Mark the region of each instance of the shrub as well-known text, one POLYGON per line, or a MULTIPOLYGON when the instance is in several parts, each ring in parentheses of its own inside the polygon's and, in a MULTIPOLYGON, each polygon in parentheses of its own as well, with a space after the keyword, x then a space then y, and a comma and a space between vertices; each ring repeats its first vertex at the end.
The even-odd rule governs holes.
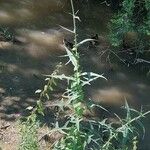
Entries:
POLYGON ((110 33, 109 38, 112 45, 116 47, 117 46, 123 45, 124 38, 124 34, 125 34, 129 32, 134 32, 138 33, 138 37, 139 39, 136 44, 137 48, 141 46, 143 43, 145 36, 145 35, 149 35, 150 29, 150 25, 149 27, 150 21, 150 2, 145 0, 141 3, 141 1, 139 0, 124 0, 122 4, 122 8, 118 13, 114 15, 113 20, 112 18, 109 25, 110 33), (139 16, 139 12, 141 13, 139 16))

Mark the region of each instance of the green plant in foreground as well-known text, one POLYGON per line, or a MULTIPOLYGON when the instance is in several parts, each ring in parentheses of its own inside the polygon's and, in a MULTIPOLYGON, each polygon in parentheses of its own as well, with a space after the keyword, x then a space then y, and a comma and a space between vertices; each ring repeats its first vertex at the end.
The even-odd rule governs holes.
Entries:
MULTIPOLYGON (((38 127, 39 129, 39 125, 38 116, 39 114, 44 116, 44 109, 43 105, 44 101, 48 99, 49 101, 49 97, 50 91, 53 91, 53 88, 51 88, 55 85, 56 87, 56 82, 54 78, 47 78, 44 80, 48 82, 47 83, 44 87, 43 90, 38 90, 34 93, 40 93, 40 95, 39 100, 38 100, 36 105, 34 109, 32 106, 27 107, 28 112, 29 111, 32 111, 30 117, 29 115, 26 119, 25 117, 25 121, 21 121, 20 125, 21 127, 20 134, 21 132, 21 138, 22 136, 21 142, 19 148, 19 150, 38 150, 39 148, 37 133, 38 127)), ((52 75, 56 75, 59 71, 60 66, 61 68, 61 62, 60 64, 55 67, 57 68, 53 71, 52 75)))
MULTIPOLYGON (((32 113, 29 117, 31 120, 27 119, 27 121, 22 125, 25 125, 22 131, 22 142, 27 150, 39 148, 31 144, 28 144, 28 141, 31 141, 30 136, 28 135, 24 137, 23 136, 30 131, 30 126, 35 124, 37 120, 37 113, 44 115, 44 106, 43 104, 45 100, 49 100, 50 96, 54 86, 56 86, 56 80, 67 80, 67 86, 66 90, 62 96, 62 99, 51 106, 53 107, 56 106, 58 107, 58 117, 54 125, 54 128, 50 130, 50 132, 45 134, 50 135, 56 134, 56 131, 63 135, 62 137, 54 142, 51 149, 58 150, 89 150, 87 149, 96 150, 129 150, 133 149, 136 150, 138 138, 134 139, 138 136, 136 131, 137 131, 133 123, 139 122, 141 126, 139 119, 146 116, 150 111, 145 113, 136 111, 130 108, 126 101, 125 108, 127 114, 125 119, 121 119, 117 114, 116 117, 119 121, 119 123, 116 127, 112 122, 108 122, 108 118, 101 120, 96 120, 92 119, 84 118, 84 113, 87 108, 99 107, 105 111, 108 111, 99 105, 94 104, 91 100, 85 101, 83 89, 85 85, 90 85, 92 81, 93 81, 99 78, 107 79, 102 75, 91 72, 82 72, 80 64, 80 55, 78 51, 78 47, 84 43, 92 39, 86 39, 78 43, 77 37, 76 20, 80 18, 75 13, 73 5, 73 1, 71 0, 72 13, 73 19, 73 23, 74 27, 73 31, 64 27, 64 29, 71 32, 74 36, 74 45, 72 49, 68 49, 65 45, 66 52, 67 54, 63 57, 66 57, 70 60, 67 62, 72 64, 74 72, 71 76, 67 76, 64 74, 58 74, 59 67, 50 75, 45 75, 47 83, 42 90, 38 90, 35 92, 40 94, 40 98, 37 102, 37 106, 34 108, 32 113), (66 112, 64 122, 62 123, 59 122, 59 114, 66 112), (35 115, 35 119, 31 117, 35 115)), ((35 126, 34 130, 33 139, 37 139, 37 126, 35 126)), ((38 145, 37 140, 34 141, 38 145)))
MULTIPOLYGON (((71 62, 74 68, 74 74, 71 76, 60 75, 54 76, 51 75, 46 77, 50 77, 62 80, 68 80, 68 88, 64 94, 66 99, 61 99, 61 106, 62 112, 66 108, 70 109, 72 113, 67 115, 68 119, 63 127, 59 127, 59 131, 64 134, 64 137, 54 145, 54 149, 69 150, 75 150, 94 149, 92 150, 101 149, 107 150, 114 149, 121 149, 119 148, 128 149, 132 144, 132 139, 134 138, 135 134, 132 123, 150 112, 146 112, 145 114, 141 113, 138 114, 138 117, 132 118, 130 115, 130 109, 127 103, 126 104, 127 116, 125 120, 120 120, 120 125, 118 128, 114 128, 111 123, 109 125, 107 122, 107 118, 101 121, 91 120, 84 120, 83 114, 85 110, 85 106, 83 88, 86 85, 90 85, 90 82, 99 78, 105 78, 101 75, 96 74, 92 72, 82 72, 80 65, 80 56, 77 49, 79 45, 83 44, 85 42, 90 40, 88 39, 83 41, 78 44, 77 40, 76 25, 76 19, 79 19, 74 12, 73 2, 71 0, 72 12, 74 28, 73 32, 68 29, 67 30, 74 34, 74 46, 72 50, 70 50, 66 47, 67 57, 69 58, 69 62, 71 62), (130 145, 126 145, 128 141, 131 141, 130 145), (116 147, 115 143, 118 143, 116 147), (104 138, 105 135, 105 140, 104 138)), ((89 107, 93 107, 96 105, 92 103, 89 107)), ((100 106, 100 108, 105 109, 100 106)), ((50 131, 51 133, 54 131, 50 131)))
POLYGON ((27 120, 21 123, 21 137, 22 137, 20 145, 19 150, 38 150, 39 148, 37 133, 38 126, 37 117, 35 113, 32 113, 27 119, 27 120))
POLYGON ((65 131, 66 135, 60 142, 56 144, 58 145, 54 147, 57 149, 68 150, 72 149, 73 150, 80 150, 85 149, 87 137, 87 134, 81 131, 80 128, 80 122, 83 121, 83 114, 85 110, 83 103, 84 103, 84 99, 83 86, 84 86, 91 83, 90 82, 98 78, 105 78, 101 75, 99 75, 95 73, 89 72, 82 72, 81 68, 80 67, 80 56, 78 52, 78 47, 82 44, 86 42, 91 40, 92 39, 87 39, 82 41, 78 43, 77 40, 76 23, 76 19, 80 19, 76 15, 73 5, 73 1, 71 0, 72 12, 73 20, 74 30, 72 31, 68 29, 67 30, 74 34, 74 45, 72 50, 69 50, 66 46, 65 48, 67 53, 68 54, 64 56, 69 58, 69 62, 73 64, 74 69, 74 73, 72 76, 58 75, 47 75, 47 77, 50 77, 62 80, 67 80, 68 84, 68 89, 67 87, 65 94, 64 92, 65 97, 65 101, 64 99, 61 100, 62 104, 61 108, 68 108, 71 110, 71 114, 69 116, 68 114, 69 122, 67 122, 68 126, 61 130, 65 131))

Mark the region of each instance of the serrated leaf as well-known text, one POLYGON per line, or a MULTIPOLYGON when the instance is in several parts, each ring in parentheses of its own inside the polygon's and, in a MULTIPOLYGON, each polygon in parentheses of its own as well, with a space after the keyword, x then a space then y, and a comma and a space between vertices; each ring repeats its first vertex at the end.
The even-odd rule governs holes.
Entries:
POLYGON ((106 80, 106 78, 101 75, 95 74, 97 73, 89 72, 85 72, 81 74, 85 80, 82 80, 82 86, 86 85, 86 84, 90 85, 90 81, 91 82, 101 77, 105 78, 106 80))
POLYGON ((67 76, 63 74, 61 75, 45 75, 43 76, 50 77, 58 79, 63 80, 63 79, 70 80, 74 81, 74 78, 72 77, 67 76))
POLYGON ((71 51, 66 47, 65 47, 67 54, 67 55, 69 58, 69 62, 71 62, 72 63, 74 67, 74 71, 76 71, 78 67, 78 63, 77 60, 71 51))

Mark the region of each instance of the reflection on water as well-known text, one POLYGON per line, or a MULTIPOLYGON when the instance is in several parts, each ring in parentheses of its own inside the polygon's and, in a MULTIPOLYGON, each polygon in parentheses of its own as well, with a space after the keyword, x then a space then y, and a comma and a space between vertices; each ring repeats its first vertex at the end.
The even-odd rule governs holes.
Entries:
MULTIPOLYGON (((59 27, 60 24, 68 28, 72 28, 71 17, 69 14, 70 10, 68 0, 26 0, 6 0, 0 0, 0 25, 11 27, 15 31, 16 37, 21 43, 20 44, 16 43, 0 41, 0 114, 3 119, 13 120, 12 114, 20 113, 22 109, 29 105, 33 104, 36 97, 34 94, 35 90, 43 85, 43 78, 40 74, 50 74, 54 69, 57 63, 61 61, 65 63, 67 59, 58 56, 65 54, 63 46, 63 39, 66 38, 72 41, 72 35, 59 27)), ((150 96, 149 93, 150 89, 149 78, 142 74, 142 76, 135 68, 123 66, 122 64, 112 63, 111 65, 105 62, 101 62, 99 50, 105 47, 103 47, 96 49, 88 49, 86 44, 81 51, 81 62, 84 70, 91 71, 105 75, 108 81, 99 80, 91 86, 86 89, 88 96, 97 102, 107 106, 107 108, 115 112, 119 108, 124 104, 125 98, 134 107, 139 109, 142 104, 149 110, 149 100, 150 96)), ((88 1, 81 5, 79 1, 76 1, 76 6, 79 10, 79 14, 82 21, 79 25, 78 29, 81 36, 81 38, 86 38, 93 34, 97 33, 103 36, 107 35, 107 23, 112 14, 110 9, 101 5, 98 3, 88 3, 88 1)), ((70 73, 71 67, 64 66, 61 71, 65 73, 70 73)), ((146 136, 146 140, 148 140, 149 136, 147 131, 146 136)), ((102 42, 102 45, 107 46, 106 42, 102 42)), ((147 142, 147 147, 150 146, 147 142)))

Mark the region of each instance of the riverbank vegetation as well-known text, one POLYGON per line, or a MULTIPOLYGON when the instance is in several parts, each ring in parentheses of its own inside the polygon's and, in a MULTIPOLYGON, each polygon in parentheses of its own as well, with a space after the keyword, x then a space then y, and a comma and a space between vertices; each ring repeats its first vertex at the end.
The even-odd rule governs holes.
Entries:
POLYGON ((150 62, 143 59, 146 57, 145 54, 149 56, 148 51, 149 53, 150 33, 150 28, 149 24, 150 20, 150 2, 145 0, 142 1, 138 0, 132 0, 134 1, 127 0, 122 1, 122 5, 121 9, 117 11, 117 12, 114 16, 109 25, 110 33, 109 37, 111 44, 115 47, 119 47, 119 51, 121 52, 122 51, 124 56, 124 54, 128 55, 126 59, 121 59, 128 62, 128 64, 134 64, 146 62, 149 64, 150 62), (132 55, 131 57, 129 56, 132 55))

